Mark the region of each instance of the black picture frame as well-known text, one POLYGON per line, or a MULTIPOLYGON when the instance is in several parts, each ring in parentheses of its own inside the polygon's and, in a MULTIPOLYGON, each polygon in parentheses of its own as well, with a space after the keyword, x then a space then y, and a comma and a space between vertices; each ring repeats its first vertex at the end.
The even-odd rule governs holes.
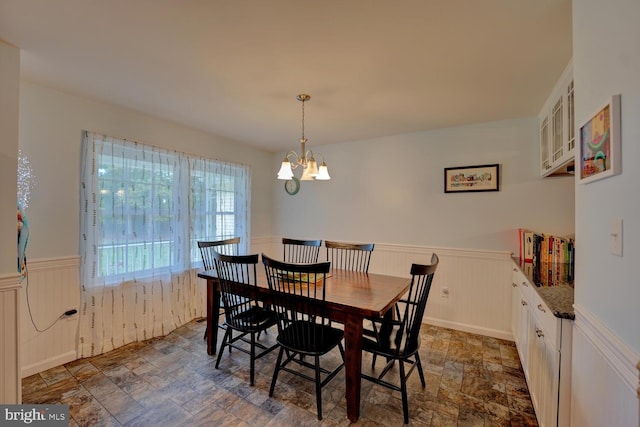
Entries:
POLYGON ((444 193, 450 193, 473 192, 488 192, 500 190, 500 169, 499 164, 488 164, 484 165, 464 166, 444 168, 444 193))

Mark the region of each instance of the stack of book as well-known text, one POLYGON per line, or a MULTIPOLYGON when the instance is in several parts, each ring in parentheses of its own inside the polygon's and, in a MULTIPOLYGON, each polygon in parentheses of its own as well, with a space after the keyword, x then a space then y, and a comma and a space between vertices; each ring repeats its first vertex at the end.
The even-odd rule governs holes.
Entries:
POLYGON ((519 229, 520 259, 526 263, 545 264, 566 264, 573 265, 575 256, 575 240, 571 237, 562 237, 536 232, 522 228, 519 229))

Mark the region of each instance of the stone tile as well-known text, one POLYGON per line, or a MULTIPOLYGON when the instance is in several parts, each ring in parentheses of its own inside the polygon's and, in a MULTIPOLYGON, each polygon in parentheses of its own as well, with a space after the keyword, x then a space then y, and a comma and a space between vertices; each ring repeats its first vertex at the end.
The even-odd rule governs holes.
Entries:
POLYGON ((494 402, 504 406, 508 406, 506 391, 504 384, 492 382, 491 378, 468 375, 463 378, 463 380, 460 391, 464 394, 475 397, 484 401, 494 402))
POLYGON ((431 426, 438 427, 457 427, 457 416, 452 416, 446 413, 434 412, 432 416, 431 422, 431 426))
POLYGON ((484 411, 479 411, 471 408, 461 407, 458 418, 458 427, 485 427, 485 416, 484 411))
POLYGON ((87 389, 92 395, 98 399, 101 399, 108 395, 112 395, 116 393, 126 394, 106 376, 101 373, 91 377, 87 380, 82 383, 85 389, 87 389))
POLYGON ((167 426, 188 425, 192 418, 190 414, 182 409, 179 405, 170 402, 166 402, 159 406, 148 407, 140 414, 133 418, 123 425, 127 427, 146 427, 154 425, 163 426, 167 426))
POLYGON ((29 395, 38 391, 46 388, 47 384, 44 380, 38 373, 22 379, 22 395, 29 395))
POLYGON ((183 427, 208 427, 212 426, 221 427, 229 427, 244 426, 248 425, 244 421, 239 419, 232 414, 214 406, 215 407, 209 407, 185 420, 180 424, 176 424, 176 426, 183 427))
POLYGON ((95 399, 92 399, 87 402, 75 408, 70 408, 70 415, 77 424, 81 426, 98 426, 103 427, 118 426, 122 425, 95 399))
MULTIPOLYGON (((273 397, 268 396, 276 353, 272 353, 256 362, 256 386, 250 387, 247 355, 239 352, 225 353, 219 369, 215 369, 215 357, 206 355, 206 343, 203 339, 204 323, 190 322, 167 336, 125 346, 105 354, 72 362, 23 379, 23 401, 27 403, 66 404, 70 406, 70 426, 230 426, 285 425, 308 426, 347 426, 344 370, 324 387, 322 393, 323 421, 317 421, 315 389, 313 384, 283 371, 279 376, 273 397)), ((413 372, 408 382, 410 426, 538 426, 515 345, 511 342, 424 324, 421 332, 422 346, 420 352, 426 383, 423 389, 417 372, 413 372)), ((364 380, 361 392, 361 415, 357 426, 403 425, 401 393, 364 380)), ((383 362, 377 363, 375 370, 371 371, 371 356, 365 353, 362 372, 380 372, 383 362)), ((330 367, 341 360, 338 351, 322 360, 330 367)), ((395 382, 399 371, 396 365, 385 377, 395 382)), ((273 342, 277 334, 275 330, 260 339, 266 343, 273 342)))
POLYGON ((66 380, 72 377, 71 373, 67 370, 65 366, 58 366, 42 372, 40 374, 42 378, 48 386, 52 385, 60 381, 66 380))
POLYGON ((149 410, 143 406, 131 397, 125 393, 115 393, 112 395, 108 395, 100 400, 105 409, 120 423, 124 425, 128 422, 146 413, 149 410))
POLYGON ((58 381, 44 388, 39 389, 27 394, 25 394, 23 389, 23 403, 46 404, 55 404, 60 402, 64 395, 78 388, 79 384, 76 379, 72 377, 68 377, 68 378, 58 381), (28 400, 24 397, 27 396, 28 400))
POLYGON ((79 381, 82 382, 95 375, 101 372, 100 370, 94 366, 91 362, 86 359, 80 359, 80 360, 68 363, 65 366, 70 373, 79 381))

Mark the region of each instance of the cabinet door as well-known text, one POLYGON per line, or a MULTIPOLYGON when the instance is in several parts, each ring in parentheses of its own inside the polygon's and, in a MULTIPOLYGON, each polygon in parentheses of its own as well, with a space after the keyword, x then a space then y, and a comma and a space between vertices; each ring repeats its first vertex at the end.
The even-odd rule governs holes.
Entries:
POLYGON ((526 378, 528 378, 529 364, 529 352, 528 348, 529 344, 528 340, 529 330, 529 304, 518 287, 517 297, 514 298, 514 310, 517 310, 515 317, 515 326, 516 328, 514 334, 518 351, 520 356, 522 367, 526 378))
POLYGON ((528 382, 529 389, 539 425, 543 427, 557 427, 560 351, 545 338, 544 331, 531 311, 529 315, 530 326, 528 343, 529 363, 530 368, 528 382))
POLYGON ((519 351, 521 350, 521 346, 525 344, 522 339, 522 318, 523 306, 520 304, 523 300, 518 284, 516 282, 512 282, 512 323, 511 323, 514 340, 519 351))
POLYGON ((551 168, 562 161, 564 157, 565 139, 564 124, 565 122, 564 117, 565 113, 564 102, 564 94, 561 94, 552 105, 551 118, 551 168))
POLYGON ((557 173, 567 173, 566 168, 574 158, 575 152, 575 132, 573 74, 572 62, 570 61, 563 73, 557 82, 539 114, 540 148, 540 172, 543 177, 557 173))
POLYGON ((546 115, 541 118, 540 125, 540 166, 541 174, 545 174, 551 167, 550 151, 549 146, 549 117, 550 116, 546 115))
POLYGON ((575 152, 575 119, 574 86, 574 82, 572 78, 566 85, 567 127, 566 150, 566 157, 573 157, 575 152))
POLYGON ((511 305, 511 328, 515 343, 517 348, 519 344, 518 339, 519 322, 519 297, 520 293, 519 292, 517 283, 512 282, 511 305))

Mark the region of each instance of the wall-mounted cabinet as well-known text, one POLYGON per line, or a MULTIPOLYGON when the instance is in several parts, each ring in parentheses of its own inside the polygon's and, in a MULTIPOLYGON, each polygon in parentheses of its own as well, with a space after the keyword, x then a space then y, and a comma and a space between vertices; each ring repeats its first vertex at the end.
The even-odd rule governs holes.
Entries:
POLYGON ((548 176, 573 172, 575 145, 574 92, 572 60, 570 61, 544 105, 539 115, 540 163, 540 172, 542 176, 548 176))

